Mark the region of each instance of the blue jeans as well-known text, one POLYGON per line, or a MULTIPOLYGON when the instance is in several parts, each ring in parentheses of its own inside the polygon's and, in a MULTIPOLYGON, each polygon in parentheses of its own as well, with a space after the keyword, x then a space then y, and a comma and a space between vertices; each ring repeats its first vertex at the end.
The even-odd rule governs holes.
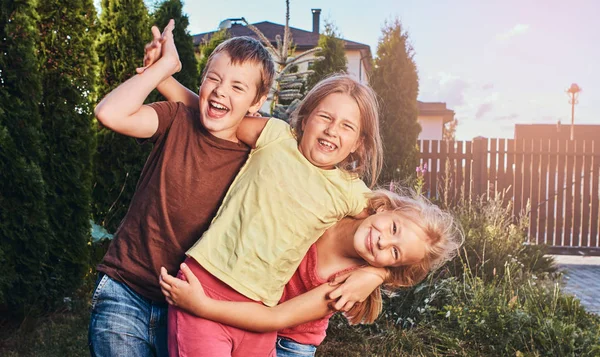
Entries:
POLYGON ((141 296, 122 283, 116 281, 101 273, 98 277, 92 299, 92 310, 88 334, 88 341, 91 356, 96 357, 122 356, 135 357, 157 357, 168 356, 167 341, 167 305, 163 303, 155 303, 141 296))
POLYGON ((276 349, 277 357, 299 357, 314 356, 317 348, 315 345, 301 344, 289 339, 277 337, 276 349))

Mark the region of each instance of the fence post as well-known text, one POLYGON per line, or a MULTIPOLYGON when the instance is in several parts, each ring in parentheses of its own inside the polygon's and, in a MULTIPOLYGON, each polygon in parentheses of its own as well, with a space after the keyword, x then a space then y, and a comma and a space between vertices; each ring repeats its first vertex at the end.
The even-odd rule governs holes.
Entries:
POLYGON ((473 181, 473 190, 471 199, 474 200, 487 193, 488 150, 488 139, 483 137, 477 137, 473 139, 473 163, 472 167, 473 173, 472 177, 473 181))

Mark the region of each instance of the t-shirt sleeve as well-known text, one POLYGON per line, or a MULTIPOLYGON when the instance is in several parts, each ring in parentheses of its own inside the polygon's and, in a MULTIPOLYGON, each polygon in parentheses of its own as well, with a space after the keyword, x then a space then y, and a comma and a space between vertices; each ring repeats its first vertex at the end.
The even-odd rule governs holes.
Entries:
POLYGON ((163 137, 170 127, 178 113, 182 108, 183 104, 178 102, 170 102, 165 101, 161 102, 158 102, 147 104, 156 111, 158 117, 159 123, 157 130, 150 138, 145 138, 137 139, 139 144, 143 144, 148 142, 153 144, 157 142, 161 137, 163 137))
POLYGON ((258 138, 256 144, 256 148, 264 147, 266 145, 277 140, 277 139, 287 137, 292 137, 290 126, 285 121, 275 118, 270 118, 258 138))
POLYGON ((362 212, 367 206, 368 195, 371 191, 361 179, 355 178, 357 179, 353 179, 348 197, 349 211, 347 215, 350 216, 355 216, 362 212))

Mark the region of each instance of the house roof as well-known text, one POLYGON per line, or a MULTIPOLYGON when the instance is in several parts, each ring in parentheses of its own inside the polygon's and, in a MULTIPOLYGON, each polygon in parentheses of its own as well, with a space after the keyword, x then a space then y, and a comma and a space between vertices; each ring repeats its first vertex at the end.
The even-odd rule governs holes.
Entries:
MULTIPOLYGON (((297 50, 304 51, 311 49, 317 46, 319 38, 319 33, 290 27, 292 38, 297 50)), ((283 36, 285 26, 267 21, 251 24, 261 31, 274 46, 276 45, 276 35, 283 36)), ((359 50, 362 58, 366 57, 371 58, 371 51, 369 45, 343 39, 346 50, 359 50)), ((256 34, 247 27, 239 23, 233 23, 228 30, 232 37, 247 36, 258 38, 256 34)), ((195 46, 208 42, 212 36, 216 31, 209 32, 193 35, 193 41, 195 46)), ((368 71, 370 71, 371 61, 364 61, 368 71)))
POLYGON ((419 116, 442 116, 444 124, 449 122, 454 119, 454 111, 447 108, 446 103, 440 102, 424 102, 418 101, 419 116))

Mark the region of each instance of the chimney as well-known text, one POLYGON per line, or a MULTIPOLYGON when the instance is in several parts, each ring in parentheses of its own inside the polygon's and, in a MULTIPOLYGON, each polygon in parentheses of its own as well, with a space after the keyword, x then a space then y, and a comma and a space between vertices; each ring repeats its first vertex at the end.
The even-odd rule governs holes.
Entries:
POLYGON ((319 30, 320 18, 321 9, 311 9, 313 16, 313 25, 312 32, 318 34, 319 34, 319 30))

